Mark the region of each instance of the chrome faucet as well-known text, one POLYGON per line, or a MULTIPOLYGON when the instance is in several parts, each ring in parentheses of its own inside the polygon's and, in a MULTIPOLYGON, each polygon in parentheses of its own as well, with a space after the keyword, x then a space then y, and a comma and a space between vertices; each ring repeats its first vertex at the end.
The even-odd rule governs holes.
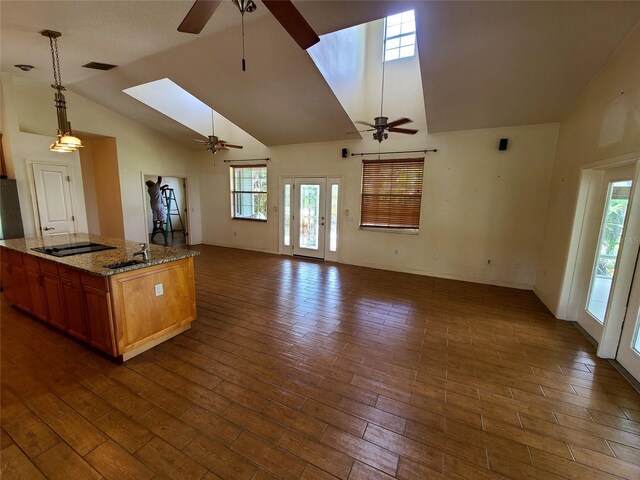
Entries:
POLYGON ((139 245, 141 249, 141 250, 132 254, 133 257, 140 255, 141 255, 144 262, 147 262, 149 259, 148 245, 145 243, 140 243, 139 245))

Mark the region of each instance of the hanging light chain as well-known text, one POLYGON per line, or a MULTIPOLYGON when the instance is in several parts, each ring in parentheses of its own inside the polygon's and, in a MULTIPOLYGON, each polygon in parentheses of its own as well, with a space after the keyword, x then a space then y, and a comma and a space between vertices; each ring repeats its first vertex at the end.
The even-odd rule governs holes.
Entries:
POLYGON ((55 84, 54 87, 60 90, 65 89, 62 85, 59 55, 57 41, 57 37, 52 35, 49 36, 53 67, 54 80, 55 84))

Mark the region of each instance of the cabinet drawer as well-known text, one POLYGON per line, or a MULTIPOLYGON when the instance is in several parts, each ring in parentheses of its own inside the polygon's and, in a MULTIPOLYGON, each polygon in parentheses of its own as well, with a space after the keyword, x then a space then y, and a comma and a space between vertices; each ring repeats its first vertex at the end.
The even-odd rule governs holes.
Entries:
POLYGON ((62 265, 58 265, 58 273, 60 277, 73 281, 80 282, 80 272, 76 269, 62 265))
POLYGON ((38 259, 40 260, 38 261, 40 270, 56 275, 58 275, 58 267, 56 263, 42 259, 38 259))
POLYGON ((37 257, 29 255, 23 255, 22 257, 22 261, 24 265, 38 269, 39 269, 39 261, 37 257))
POLYGON ((92 275, 87 273, 81 272, 81 284, 100 290, 105 291, 109 291, 108 284, 108 279, 106 276, 92 275))
POLYGON ((8 263, 16 265, 22 265, 23 261, 22 262, 23 257, 22 253, 14 251, 15 250, 6 250, 7 254, 8 263))

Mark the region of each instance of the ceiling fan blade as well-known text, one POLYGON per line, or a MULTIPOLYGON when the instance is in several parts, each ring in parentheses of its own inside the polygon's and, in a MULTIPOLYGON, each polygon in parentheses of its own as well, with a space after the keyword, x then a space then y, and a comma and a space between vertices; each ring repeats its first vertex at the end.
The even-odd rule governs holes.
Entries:
POLYGON ((224 143, 224 147, 227 147, 239 149, 243 149, 243 146, 239 145, 230 144, 228 143, 224 143))
POLYGON ((394 127, 408 123, 412 123, 412 120, 411 120, 407 118, 401 118, 387 123, 388 128, 389 127, 394 127))
POLYGON ((319 37, 300 13, 290 0, 263 0, 263 4, 269 9, 272 14, 304 51, 320 41, 319 37))
POLYGON ((365 125, 375 129, 375 125, 371 124, 367 122, 360 121, 356 121, 353 123, 365 125))
POLYGON ((398 128, 393 128, 393 127, 388 129, 389 132, 400 133, 406 134, 410 134, 412 135, 418 132, 419 131, 414 129, 398 128))
POLYGON ((182 21, 177 30, 184 33, 199 34, 207 23, 220 3, 221 3, 221 0, 196 0, 187 14, 182 21))
POLYGON ((191 140, 198 143, 207 144, 209 143, 209 141, 198 139, 193 139, 191 140))

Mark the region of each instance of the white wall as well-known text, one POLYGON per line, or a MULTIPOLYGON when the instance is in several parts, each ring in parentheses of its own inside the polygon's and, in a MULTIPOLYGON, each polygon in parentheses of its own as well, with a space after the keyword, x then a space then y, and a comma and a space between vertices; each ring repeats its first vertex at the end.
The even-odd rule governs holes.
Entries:
POLYGON ((233 158, 271 157, 268 163, 268 219, 267 223, 232 220, 230 215, 229 164, 210 157, 201 157, 201 182, 204 243, 273 252, 278 252, 279 216, 273 207, 280 207, 278 185, 280 176, 327 176, 343 178, 340 249, 339 256, 341 262, 431 275, 528 288, 533 285, 542 236, 542 230, 557 133, 557 124, 458 132, 430 135, 423 133, 413 136, 395 135, 383 143, 383 151, 408 150, 437 147, 440 152, 426 156, 420 235, 365 231, 359 229, 361 166, 361 157, 340 158, 340 149, 345 146, 354 152, 377 150, 377 142, 371 140, 283 146, 237 154, 233 158), (507 152, 498 152, 498 140, 503 137, 510 138, 507 152), (350 209, 350 222, 344 215, 346 209, 350 209))
POLYGON ((535 282, 536 292, 551 311, 563 318, 564 301, 560 301, 562 292, 568 289, 570 285, 563 285, 563 278, 570 278, 570 272, 565 271, 578 190, 581 167, 598 162, 640 158, 640 25, 637 25, 616 53, 594 79, 567 117, 561 122, 544 232, 543 247, 540 263, 540 270, 535 282))
MULTIPOLYGON (((141 171, 171 171, 178 175, 195 179, 190 190, 190 204, 194 210, 192 216, 194 227, 190 233, 192 243, 200 243, 201 239, 199 212, 199 183, 196 178, 198 168, 196 152, 166 138, 156 132, 72 92, 67 92, 66 96, 70 122, 75 130, 116 138, 125 238, 130 240, 145 241, 146 237, 145 209, 141 178, 141 171)), ((48 85, 28 82, 6 75, 3 78, 3 106, 10 114, 13 110, 18 127, 14 130, 48 136, 50 144, 54 139, 56 121, 52 90, 48 85), (8 88, 13 92, 8 98, 5 92, 8 88)), ((24 155, 19 147, 12 147, 12 164, 25 163, 24 155)), ((34 226, 33 217, 25 213, 25 233, 34 226)), ((20 189, 24 179, 18 177, 20 189)))

